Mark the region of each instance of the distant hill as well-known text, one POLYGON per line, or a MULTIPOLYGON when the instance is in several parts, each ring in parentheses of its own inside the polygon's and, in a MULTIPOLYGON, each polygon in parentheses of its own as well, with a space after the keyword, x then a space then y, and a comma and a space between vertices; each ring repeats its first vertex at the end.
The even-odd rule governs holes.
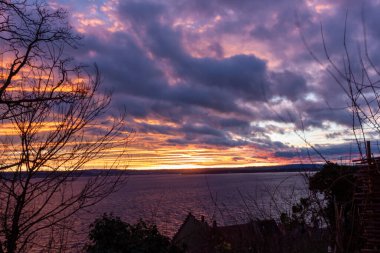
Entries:
POLYGON ((217 174, 240 173, 264 173, 268 172, 272 173, 277 172, 296 172, 315 171, 319 171, 323 165, 319 164, 288 164, 290 165, 267 166, 256 166, 244 167, 226 168, 220 167, 222 168, 208 168, 186 169, 170 169, 148 170, 129 170, 126 172, 132 175, 157 174, 217 174))
MULTIPOLYGON (((246 167, 224 168, 208 168, 186 169, 179 169, 137 170, 127 169, 126 171, 114 170, 106 170, 96 169, 79 171, 75 172, 71 172, 72 175, 77 176, 82 176, 89 177, 87 176, 110 175, 120 175, 120 173, 125 173, 128 175, 147 175, 170 174, 180 174, 184 175, 189 174, 219 174, 242 173, 265 173, 288 172, 303 172, 318 171, 322 168, 322 164, 289 164, 291 165, 268 166, 254 166, 246 167)), ((39 177, 44 177, 55 176, 59 173, 64 174, 68 172, 56 172, 41 171, 37 173, 39 177)), ((5 177, 11 177, 12 172, 0 172, 0 176, 5 177)))

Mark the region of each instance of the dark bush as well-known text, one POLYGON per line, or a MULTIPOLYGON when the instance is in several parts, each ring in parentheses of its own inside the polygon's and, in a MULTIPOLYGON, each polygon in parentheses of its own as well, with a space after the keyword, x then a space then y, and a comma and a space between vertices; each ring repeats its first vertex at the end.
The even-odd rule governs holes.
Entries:
POLYGON ((358 167, 344 166, 327 162, 320 171, 316 173, 309 178, 309 185, 310 195, 299 200, 292 208, 291 216, 285 213, 281 214, 280 220, 285 227, 289 229, 293 229, 300 226, 327 230, 330 235, 330 245, 332 245, 338 250, 335 252, 355 252, 361 245, 359 220, 358 211, 354 201, 354 196, 356 184, 354 174, 358 167))
POLYGON ((87 253, 153 253, 151 252, 160 253, 178 253, 182 252, 176 247, 172 245, 170 239, 159 232, 156 226, 147 223, 140 219, 136 224, 132 225, 123 221, 118 217, 114 217, 113 215, 103 214, 103 216, 95 220, 95 222, 90 225, 90 232, 89 234, 90 244, 86 246, 87 253))

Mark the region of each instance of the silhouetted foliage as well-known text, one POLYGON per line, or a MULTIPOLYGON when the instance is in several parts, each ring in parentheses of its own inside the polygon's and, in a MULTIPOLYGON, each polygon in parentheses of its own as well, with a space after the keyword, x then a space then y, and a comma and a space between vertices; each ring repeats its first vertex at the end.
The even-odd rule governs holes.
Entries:
POLYGON ((110 110, 111 95, 100 91, 101 81, 100 73, 96 66, 93 70, 76 63, 69 55, 67 49, 77 46, 79 38, 69 24, 66 10, 59 8, 52 8, 46 0, 0 0, 0 164, 0 253, 33 252, 38 249, 48 252, 63 252, 68 246, 68 231, 73 231, 69 221, 72 216, 84 208, 94 205, 117 189, 125 178, 123 173, 111 174, 111 168, 125 168, 126 164, 120 159, 125 153, 129 134, 123 117, 108 117, 106 125, 103 118, 110 110), (80 177, 86 165, 95 160, 101 163, 96 168, 103 168, 97 174, 87 178, 80 177), (109 151, 118 148, 115 159, 109 157, 109 151))
POLYGON ((89 234, 90 244, 86 247, 87 253, 149 253, 153 252, 160 253, 178 253, 182 252, 181 250, 171 244, 170 239, 160 233, 155 225, 151 225, 140 219, 137 223, 132 225, 123 221, 118 217, 106 214, 101 217, 96 219, 95 222, 90 225, 91 230, 89 234))
POLYGON ((321 170, 309 178, 309 189, 311 193, 308 197, 301 198, 297 204, 293 205, 292 212, 290 216, 284 213, 280 215, 281 221, 287 228, 291 229, 298 226, 301 227, 327 228, 330 234, 331 244, 337 246, 338 252, 356 252, 360 244, 359 223, 359 219, 357 209, 354 202, 355 182, 354 173, 357 168, 350 166, 342 166, 332 163, 326 163, 321 170))
POLYGON ((310 178, 309 183, 309 189, 312 191, 321 193, 327 202, 323 212, 328 221, 335 244, 338 244, 341 252, 355 252, 360 244, 359 221, 358 211, 354 201, 355 183, 355 179, 354 174, 357 169, 356 167, 348 166, 343 166, 331 163, 327 163, 322 170, 310 178))
POLYGON ((310 177, 309 182, 309 188, 311 191, 321 193, 327 201, 327 205, 325 209, 330 226, 334 226, 335 216, 334 207, 334 203, 345 207, 345 216, 349 216, 350 207, 352 206, 353 202, 353 196, 355 189, 355 183, 354 174, 355 168, 348 166, 342 166, 335 164, 331 163, 327 163, 321 171, 310 177))
MULTIPOLYGON (((361 160, 371 167, 371 148, 366 142, 376 137, 380 129, 379 115, 380 97, 378 81, 380 76, 379 65, 376 60, 378 44, 367 33, 366 16, 364 10, 361 14, 362 26, 361 35, 357 29, 352 29, 348 26, 349 16, 347 10, 344 22, 344 30, 342 35, 341 54, 336 53, 337 45, 333 45, 334 51, 330 47, 322 25, 321 26, 321 45, 323 49, 323 56, 319 56, 309 44, 305 37, 301 34, 305 46, 312 57, 326 72, 340 88, 346 99, 340 106, 346 105, 345 110, 352 115, 352 131, 361 160)), ((372 185, 368 182, 379 176, 378 169, 358 176, 356 182, 352 172, 353 168, 338 166, 334 164, 327 164, 323 175, 319 174, 310 185, 314 185, 315 190, 323 194, 327 201, 325 209, 332 233, 335 237, 333 245, 333 252, 355 252, 359 249, 368 252, 378 252, 378 237, 379 233, 376 227, 380 220, 377 210, 378 206, 377 195, 371 193, 378 192, 378 184, 372 185), (356 189, 358 203, 354 203, 353 194, 356 189), (361 232, 363 241, 359 239, 361 232)))

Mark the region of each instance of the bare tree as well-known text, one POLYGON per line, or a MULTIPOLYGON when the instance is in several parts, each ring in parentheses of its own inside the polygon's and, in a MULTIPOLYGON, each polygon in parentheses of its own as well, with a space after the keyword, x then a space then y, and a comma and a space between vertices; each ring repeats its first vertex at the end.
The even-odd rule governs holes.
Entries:
POLYGON ((46 3, 40 1, 12 0, 0 0, 0 54, 1 58, 0 105, 0 253, 27 252, 36 247, 41 248, 49 247, 55 253, 65 248, 56 232, 65 229, 69 218, 80 210, 95 204, 112 192, 116 190, 124 178, 123 173, 116 173, 110 169, 124 166, 123 159, 117 159, 124 154, 129 134, 126 130, 123 117, 113 117, 107 114, 111 96, 98 91, 102 79, 96 66, 93 71, 76 64, 65 54, 66 48, 75 46, 79 38, 69 27, 64 9, 51 9, 46 3), (94 176, 83 178, 84 168, 91 161, 105 167, 94 176))
POLYGON ((302 38, 307 49, 316 62, 322 67, 341 89, 343 95, 346 99, 346 111, 351 114, 352 122, 352 131, 361 159, 357 159, 364 165, 357 166, 355 174, 345 173, 332 182, 328 189, 332 189, 338 181, 351 181, 354 189, 348 202, 340 202, 334 199, 335 227, 332 240, 335 252, 357 252, 357 250, 377 251, 380 231, 373 224, 380 222, 379 210, 377 202, 380 190, 379 184, 374 183, 379 181, 379 159, 372 157, 370 145, 367 141, 371 138, 378 138, 380 134, 380 69, 378 60, 371 56, 378 47, 373 41, 369 46, 364 10, 362 13, 362 35, 349 37, 350 28, 348 26, 348 12, 346 15, 342 37, 342 54, 333 53, 326 42, 322 24, 320 29, 321 33, 323 57, 319 57, 311 48, 306 39, 302 38), (356 219, 349 224, 345 211, 348 211, 351 219, 356 219), (355 180, 348 180, 355 175, 355 180))
POLYGON ((341 89, 346 99, 347 97, 345 108, 352 115, 352 132, 356 141, 361 158, 365 158, 365 144, 366 140, 372 136, 380 135, 380 92, 379 88, 380 76, 380 72, 378 64, 370 55, 365 20, 363 12, 362 15, 362 32, 361 41, 351 41, 352 39, 347 38, 348 34, 348 13, 346 13, 346 17, 344 25, 344 30, 342 34, 342 44, 343 54, 339 55, 331 53, 325 39, 322 23, 320 28, 323 52, 324 56, 320 57, 312 50, 309 44, 301 33, 302 39, 309 53, 318 64, 322 67, 341 89))
POLYGON ((49 9, 47 5, 40 1, 10 0, 0 0, 0 34, 1 78, 0 91, 1 119, 7 118, 8 107, 20 105, 24 102, 29 102, 40 100, 62 99, 63 95, 60 89, 64 87, 68 78, 67 73, 75 67, 69 64, 71 62, 70 58, 64 56, 64 49, 68 46, 75 46, 79 37, 73 33, 66 20, 66 13, 64 9, 53 10, 49 9), (25 82, 26 77, 40 76, 48 79, 32 82, 25 82), (30 92, 27 95, 24 91, 27 87, 30 92), (49 91, 44 93, 38 92, 38 90, 49 91))

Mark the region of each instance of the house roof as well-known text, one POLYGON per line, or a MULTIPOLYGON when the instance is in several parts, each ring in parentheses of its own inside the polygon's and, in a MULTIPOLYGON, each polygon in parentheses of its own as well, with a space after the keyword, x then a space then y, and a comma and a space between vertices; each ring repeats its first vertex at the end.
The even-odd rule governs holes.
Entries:
POLYGON ((272 240, 281 233, 280 232, 275 221, 273 220, 251 221, 247 223, 225 226, 216 226, 216 222, 211 227, 203 219, 199 220, 194 217, 190 212, 173 238, 174 243, 185 248, 186 252, 193 253, 214 252, 215 249, 222 246, 225 247, 229 247, 235 250, 234 252, 246 252, 243 250, 248 250, 264 242, 269 238, 272 240))

